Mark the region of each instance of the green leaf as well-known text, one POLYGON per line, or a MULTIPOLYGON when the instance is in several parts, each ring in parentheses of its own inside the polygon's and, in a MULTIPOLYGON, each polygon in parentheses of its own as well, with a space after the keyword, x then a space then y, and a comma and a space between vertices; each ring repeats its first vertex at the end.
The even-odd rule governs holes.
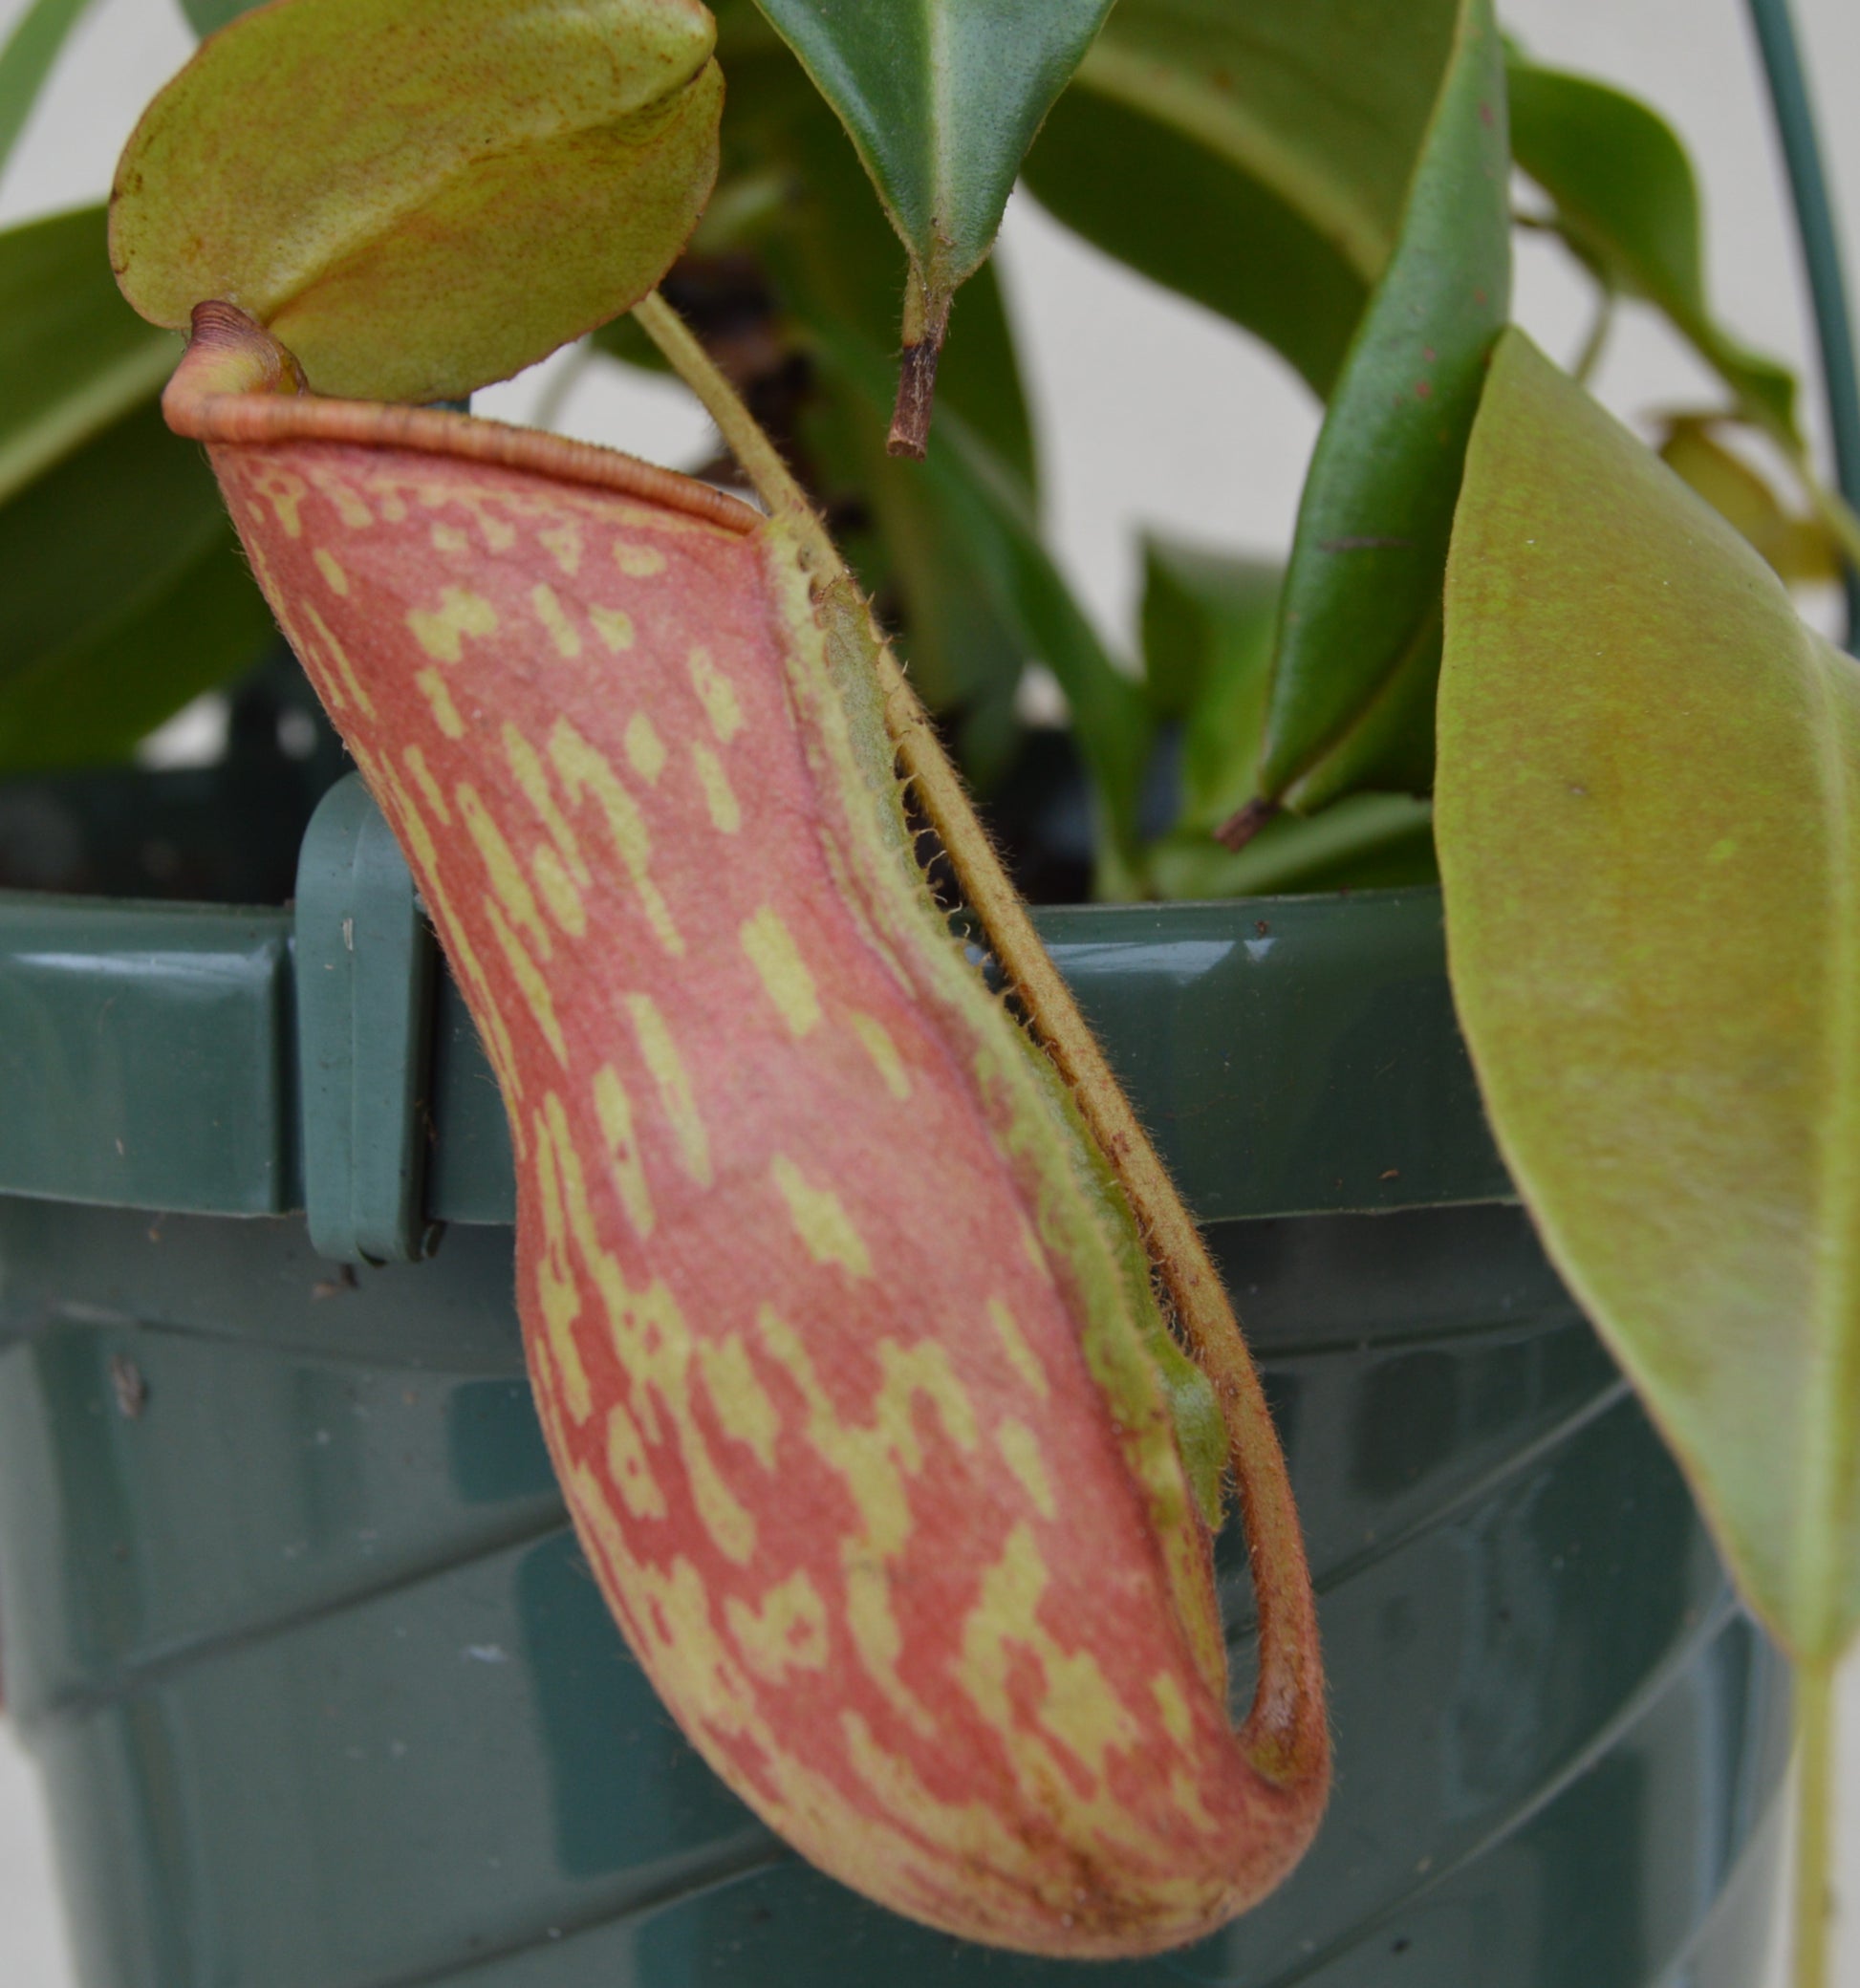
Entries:
POLYGON ((178 355, 178 341, 141 322, 122 300, 109 272, 103 210, 93 206, 0 233, 0 771, 97 764, 125 756, 137 741, 193 697, 247 668, 271 632, 270 618, 239 555, 211 475, 196 447, 167 433, 155 400, 178 355))
POLYGON ((229 530, 178 571, 168 585, 128 606, 119 618, 0 681, 0 771, 8 774, 102 765, 126 760, 142 739, 197 697, 239 678, 254 664, 276 629, 229 530))
POLYGON ((1621 92, 1588 78, 1538 67, 1514 55, 1508 70, 1513 146, 1517 162, 1555 203, 1555 223, 1573 249, 1610 288, 1655 304, 1732 388, 1744 414, 1800 445, 1795 421, 1796 382, 1788 369, 1741 346, 1713 319, 1706 297, 1699 199, 1691 162, 1676 134, 1651 108, 1621 92))
POLYGON ((152 400, 181 356, 179 340, 143 323, 124 303, 110 273, 102 207, 87 207, 0 232, 0 505, 59 459, 141 402, 152 400))
POLYGON ((249 667, 273 632, 270 614, 244 566, 211 475, 197 447, 168 433, 152 399, 74 451, 0 507, 0 770, 100 763, 124 756, 139 739, 195 696, 249 667))
POLYGON ((181 0, 182 12, 197 35, 205 38, 262 4, 264 0, 181 0))
POLYGON ((1027 163, 1026 184, 1054 217, 1103 250, 1158 283, 1223 315, 1260 337, 1285 357, 1321 399, 1330 392, 1371 287, 1334 245, 1267 185, 1236 168, 1194 139, 1106 97, 1074 88, 1056 104, 1027 163))
POLYGON ((1158 717, 1182 721, 1179 825, 1204 839, 1249 796, 1265 718, 1272 643, 1283 573, 1276 566, 1183 544, 1151 538, 1146 547, 1141 623, 1148 697, 1158 717))
MULTIPOLYGON (((998 590, 972 553, 972 529, 957 512, 965 501, 945 477, 931 479, 887 453, 887 411, 865 397, 841 392, 807 424, 826 459, 851 470, 870 510, 871 525, 904 618, 899 649, 928 707, 954 720, 961 759, 972 783, 985 792, 1003 774, 1020 737, 1013 701, 1029 651, 1017 622, 1004 612, 998 590)), ((969 367, 988 344, 1011 354, 993 275, 985 266, 971 282, 961 351, 969 367)), ((1023 517, 1033 514, 1018 466, 974 431, 1023 517)), ((952 394, 946 410, 956 416, 957 402, 952 394)))
POLYGON ((226 297, 258 317, 298 357, 318 392, 409 401, 454 398, 515 372, 634 303, 657 283, 690 233, 714 181, 722 79, 711 57, 712 21, 698 0, 276 0, 214 35, 150 105, 119 162, 112 218, 112 254, 126 296, 151 321, 183 328, 199 301, 226 297))
POLYGON ((0 167, 4 165, 68 36, 90 5, 92 0, 32 0, 0 51, 0 167))
POLYGON ((1515 333, 1502 343, 1472 445, 1450 569, 1437 811, 1455 997, 1496 1134, 1554 1262, 1638 1388, 1695 1485, 1745 1594, 1784 1644, 1812 1665, 1830 1661, 1860 1621, 1860 669, 1797 620, 1778 581, 1735 532, 1515 333))
POLYGON ((1357 335, 1326 418, 1306 485, 1285 589, 1258 792, 1305 813, 1355 788, 1424 790, 1431 775, 1434 686, 1438 677, 1442 573, 1467 434, 1479 404, 1489 349, 1506 315, 1509 283, 1508 170, 1502 49, 1488 0, 1462 0, 1452 55, 1407 198, 1398 245, 1357 335))
POLYGON ((1434 881, 1436 876, 1429 804, 1402 794, 1349 795, 1307 818, 1284 814, 1268 822, 1238 854, 1219 844, 1213 832, 1253 792, 1284 573, 1276 566, 1197 546, 1152 538, 1146 545, 1142 624, 1147 693, 1158 718, 1180 721, 1179 811, 1176 828, 1144 851, 1140 868, 1151 889, 1164 898, 1215 898, 1278 892, 1363 888, 1434 881))
POLYGON ((873 6, 870 0, 757 0, 763 11, 794 52, 844 125, 909 255, 903 323, 905 361, 894 438, 902 452, 920 453, 928 423, 930 389, 952 295, 988 255, 1020 163, 1046 113, 1073 72, 1109 9, 1112 0, 914 0, 908 5, 873 6))
POLYGON ((1330 391, 1370 292, 1393 255, 1407 188, 1453 44, 1457 0, 1120 0, 1027 160, 1027 184, 1058 218, 1130 265, 1255 332, 1285 356, 1321 396, 1330 391))
POLYGON ((1023 655, 1045 662, 1068 699, 1072 731, 1101 809, 1100 894, 1126 895, 1136 887, 1136 812, 1155 731, 1138 683, 1115 665, 1049 554, 1011 476, 961 418, 951 414, 941 446, 925 458, 924 469, 936 486, 951 529, 961 533, 970 560, 989 591, 995 610, 1019 637, 1023 655))

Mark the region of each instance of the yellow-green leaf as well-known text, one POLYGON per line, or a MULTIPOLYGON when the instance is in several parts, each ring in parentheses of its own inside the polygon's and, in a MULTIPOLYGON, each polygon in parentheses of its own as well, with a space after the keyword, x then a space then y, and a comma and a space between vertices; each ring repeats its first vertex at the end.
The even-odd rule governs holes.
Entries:
POLYGON ((1670 468, 1717 509, 1759 551, 1785 582, 1829 582, 1840 577, 1840 551, 1834 538, 1818 518, 1790 511, 1766 480, 1716 438, 1710 417, 1671 418, 1659 453, 1670 468))
POLYGON ((1783 1641, 1813 1666, 1828 1662, 1860 1623, 1860 667, 1801 624, 1775 576, 1733 530, 1516 332, 1501 344, 1468 458, 1449 575, 1436 811, 1456 1000, 1499 1142, 1556 1264, 1636 1385, 1693 1480, 1746 1595, 1783 1641))
POLYGON ((225 297, 268 324, 322 393, 414 401, 455 397, 512 373, 630 306, 654 286, 691 231, 714 181, 722 80, 710 54, 714 25, 698 0, 277 0, 215 33, 146 111, 119 162, 112 217, 112 256, 126 296, 152 322, 182 328, 197 302, 225 297))

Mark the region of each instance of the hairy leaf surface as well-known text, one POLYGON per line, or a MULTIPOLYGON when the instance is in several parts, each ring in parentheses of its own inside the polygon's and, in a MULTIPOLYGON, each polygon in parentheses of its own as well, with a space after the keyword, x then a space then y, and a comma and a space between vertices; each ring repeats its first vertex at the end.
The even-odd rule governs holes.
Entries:
MULTIPOLYGON (((984 442, 957 416, 943 420, 918 474, 934 492, 941 517, 1004 621, 1020 638, 1025 654, 1048 664, 1068 698, 1075 739, 1092 784, 1102 826, 1100 888, 1110 895, 1127 895, 1135 883, 1136 807, 1153 736, 1153 720, 1138 683, 1117 667, 1050 556, 1017 481, 984 442)), ((825 360, 875 406, 882 402, 884 377, 881 357, 845 326, 825 319, 814 327, 825 360)))
MULTIPOLYGON (((838 523, 843 547, 868 589, 900 618, 899 645, 920 697, 955 724, 963 764, 984 785, 1011 754, 1018 730, 1012 698, 1027 653, 1021 637, 998 611, 938 487, 886 451, 889 406, 809 360, 805 326, 829 317, 846 322, 879 356, 894 349, 905 258, 842 127, 788 50, 750 8, 759 46, 734 11, 720 19, 720 54, 731 86, 725 118, 725 178, 710 212, 714 217, 737 185, 770 181, 780 190, 753 232, 752 249, 768 280, 773 317, 764 340, 778 383, 801 376, 795 446, 812 484, 838 523)), ((1011 332, 992 267, 984 263, 964 292, 962 330, 940 364, 938 397, 980 436, 1031 507, 1037 483, 1030 426, 1011 332)))

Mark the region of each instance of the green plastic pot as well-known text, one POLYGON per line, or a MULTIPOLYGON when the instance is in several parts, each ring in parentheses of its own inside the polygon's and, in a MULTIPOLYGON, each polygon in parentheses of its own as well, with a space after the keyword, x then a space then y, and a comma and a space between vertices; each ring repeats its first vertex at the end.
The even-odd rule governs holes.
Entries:
MULTIPOLYGON (((1339 1769, 1316 1848, 1281 1893, 1210 1942, 1151 1962, 1077 1967, 985 1952, 892 1917, 809 1870, 731 1798, 682 1742, 614 1631, 566 1522, 527 1395, 512 1298, 509 1159, 496 1091, 378 820, 353 784, 332 790, 306 837, 293 913, 0 897, 0 1610, 9 1702, 45 1774, 85 1988, 815 1988, 816 1983, 1225 1984, 1225 1988, 1747 1988, 1766 1940, 1787 1733, 1784 1667, 1737 1604, 1676 1472, 1538 1248, 1485 1132, 1445 983, 1438 892, 1045 913, 1041 927, 1208 1230, 1263 1364, 1289 1455, 1320 1588, 1339 1769)), ((1238 1539, 1221 1556, 1243 1699, 1251 1608, 1238 1539)))

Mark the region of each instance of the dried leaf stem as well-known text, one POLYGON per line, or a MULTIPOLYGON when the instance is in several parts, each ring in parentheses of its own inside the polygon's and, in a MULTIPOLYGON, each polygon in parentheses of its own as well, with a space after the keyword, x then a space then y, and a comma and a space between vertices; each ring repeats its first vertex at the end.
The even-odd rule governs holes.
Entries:
POLYGON ((950 311, 949 293, 933 294, 915 264, 908 275, 897 400, 887 441, 888 453, 920 461, 925 455, 932 416, 937 372, 950 311))

